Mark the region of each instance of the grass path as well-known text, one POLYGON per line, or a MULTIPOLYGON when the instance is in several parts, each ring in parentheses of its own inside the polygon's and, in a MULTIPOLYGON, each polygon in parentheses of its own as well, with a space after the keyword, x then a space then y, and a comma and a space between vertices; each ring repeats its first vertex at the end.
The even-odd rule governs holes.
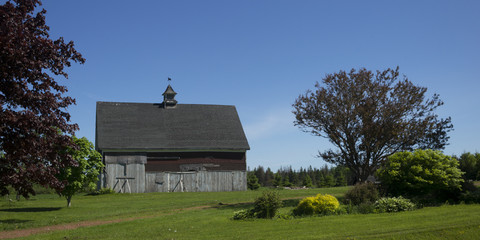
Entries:
POLYGON ((199 210, 202 209, 212 208, 212 206, 198 206, 194 207, 179 209, 175 209, 170 212, 166 213, 160 213, 149 215, 133 217, 108 220, 93 220, 78 222, 47 226, 35 228, 4 231, 0 232, 0 239, 8 239, 15 238, 24 237, 36 234, 44 233, 63 230, 71 230, 76 229, 82 227, 86 227, 102 225, 106 224, 117 223, 136 220, 143 219, 152 218, 161 216, 170 215, 183 211, 199 210))

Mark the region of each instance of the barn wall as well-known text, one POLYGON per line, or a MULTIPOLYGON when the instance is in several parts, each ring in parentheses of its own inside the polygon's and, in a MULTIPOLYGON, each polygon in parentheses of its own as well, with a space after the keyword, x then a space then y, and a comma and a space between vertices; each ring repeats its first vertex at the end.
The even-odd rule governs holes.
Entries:
MULTIPOLYGON (((231 191, 243 191, 247 190, 246 177, 246 172, 245 153, 236 154, 233 159, 226 159, 226 157, 231 157, 231 155, 207 157, 209 161, 202 157, 197 159, 205 161, 187 161, 187 155, 182 155, 182 158, 176 160, 166 159, 149 159, 146 153, 107 153, 104 153, 105 170, 100 177, 100 186, 114 189, 117 192, 129 192, 133 193, 154 192, 208 192, 231 191), (146 168, 147 164, 147 159, 151 163, 149 169, 146 168), (173 166, 172 170, 168 169, 173 166)), ((206 156, 212 156, 211 153, 206 156)))
POLYGON ((247 190, 246 177, 246 171, 199 171, 195 172, 147 172, 146 175, 145 192, 208 192, 231 191, 243 191, 247 190))
POLYGON ((117 153, 106 153, 104 157, 105 159, 105 170, 102 177, 103 179, 103 187, 108 187, 118 192, 144 193, 145 189, 145 171, 146 155, 141 153, 115 154, 117 153), (129 178, 131 179, 124 179, 129 178))
POLYGON ((153 153, 147 153, 147 162, 145 168, 147 172, 174 172, 197 171, 205 170, 218 171, 246 171, 246 159, 245 152, 155 152, 153 153))

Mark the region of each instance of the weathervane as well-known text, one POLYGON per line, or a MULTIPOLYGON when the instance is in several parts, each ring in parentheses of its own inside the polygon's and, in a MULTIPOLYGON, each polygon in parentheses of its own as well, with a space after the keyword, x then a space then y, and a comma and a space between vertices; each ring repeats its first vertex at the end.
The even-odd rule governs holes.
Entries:
POLYGON ((168 78, 168 83, 170 84, 172 79, 169 77, 168 78))

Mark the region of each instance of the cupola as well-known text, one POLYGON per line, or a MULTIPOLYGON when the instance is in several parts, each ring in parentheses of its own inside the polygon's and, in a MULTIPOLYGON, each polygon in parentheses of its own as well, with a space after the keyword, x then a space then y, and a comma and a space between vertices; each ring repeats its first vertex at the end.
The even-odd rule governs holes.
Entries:
POLYGON ((175 95, 177 94, 173 89, 170 84, 169 84, 166 89, 164 93, 162 94, 164 98, 164 100, 163 104, 164 108, 172 108, 176 107, 177 101, 176 99, 175 101, 175 95))

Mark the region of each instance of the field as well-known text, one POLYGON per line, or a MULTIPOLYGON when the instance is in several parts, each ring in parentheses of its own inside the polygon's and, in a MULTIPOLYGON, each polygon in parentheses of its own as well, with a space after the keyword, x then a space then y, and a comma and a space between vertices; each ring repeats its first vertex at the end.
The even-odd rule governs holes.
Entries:
MULTIPOLYGON (((447 205, 439 207, 429 207, 410 212, 387 214, 361 214, 298 218, 287 220, 278 219, 266 220, 234 221, 230 219, 234 211, 250 207, 254 198, 262 193, 258 191, 244 192, 120 194, 92 196, 74 196, 71 208, 65 208, 66 200, 55 195, 39 195, 33 199, 14 202, 3 199, 0 204, 0 239, 13 236, 22 236, 13 233, 33 234, 21 239, 480 239, 480 205, 447 205)), ((348 187, 298 190, 279 190, 286 207, 280 211, 287 214, 300 198, 321 193, 328 193, 341 198, 348 187)))

